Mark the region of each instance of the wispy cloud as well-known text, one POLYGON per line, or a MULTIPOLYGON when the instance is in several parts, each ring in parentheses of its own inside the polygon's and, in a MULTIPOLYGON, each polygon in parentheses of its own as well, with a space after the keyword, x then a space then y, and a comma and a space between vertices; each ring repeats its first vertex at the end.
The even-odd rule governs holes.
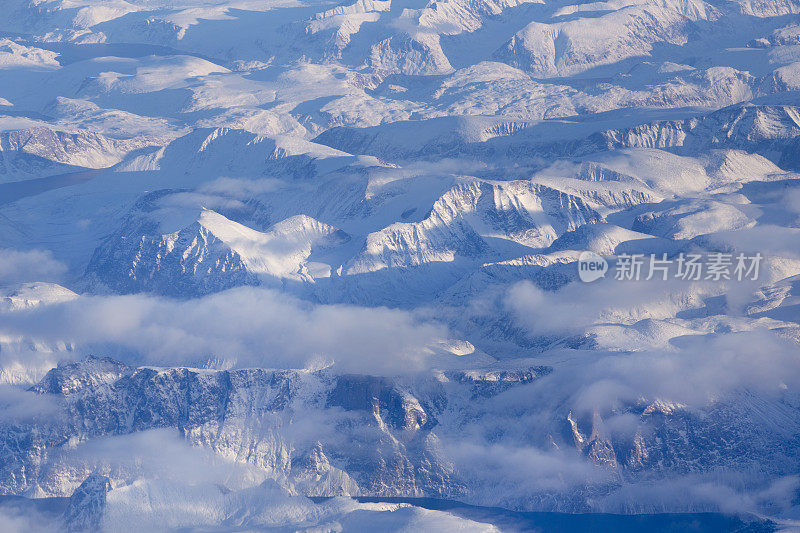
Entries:
POLYGON ((39 281, 58 281, 66 271, 66 266, 54 258, 49 251, 36 250, 22 251, 0 248, 0 286, 9 285, 22 282, 39 281))
POLYGON ((10 337, 24 337, 51 344, 70 343, 75 346, 75 355, 92 351, 156 365, 195 364, 210 360, 224 361, 226 365, 294 368, 335 364, 340 371, 368 373, 401 373, 418 371, 427 367, 432 354, 431 347, 448 337, 448 329, 435 323, 421 321, 409 312, 380 308, 367 308, 345 305, 314 305, 274 291, 257 288, 239 288, 197 299, 182 301, 143 295, 82 297, 71 301, 7 315, 0 325, 0 333, 10 337))

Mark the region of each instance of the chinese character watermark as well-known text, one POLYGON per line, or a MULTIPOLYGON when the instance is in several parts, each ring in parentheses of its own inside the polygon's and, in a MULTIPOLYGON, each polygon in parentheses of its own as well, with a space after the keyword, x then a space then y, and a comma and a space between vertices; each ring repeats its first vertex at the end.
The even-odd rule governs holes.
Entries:
MULTIPOLYGON (((671 279, 677 279, 689 281, 714 281, 733 280, 738 281, 757 280, 763 256, 759 253, 752 254, 715 252, 706 254, 694 253, 681 253, 671 258, 666 254, 619 254, 614 265, 614 279, 620 281, 657 280, 665 281, 671 279)), ((592 282, 604 276, 609 269, 608 261, 594 252, 585 251, 580 254, 578 265, 578 273, 581 281, 592 282)))

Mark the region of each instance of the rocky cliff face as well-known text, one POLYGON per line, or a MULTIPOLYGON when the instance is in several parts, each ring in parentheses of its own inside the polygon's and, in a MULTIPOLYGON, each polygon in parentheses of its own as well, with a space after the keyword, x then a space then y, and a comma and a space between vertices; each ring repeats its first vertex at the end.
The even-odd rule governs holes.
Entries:
POLYGON ((31 391, 58 398, 62 414, 44 428, 7 428, 10 446, 20 446, 5 459, 5 494, 20 494, 35 487, 48 493, 69 491, 80 475, 78 470, 66 478, 58 465, 48 464, 49 454, 65 444, 159 428, 174 428, 191 443, 208 447, 223 456, 257 466, 291 488, 296 482, 312 495, 356 494, 376 491, 383 494, 438 494, 448 490, 446 466, 434 460, 435 442, 430 439, 436 414, 446 406, 445 393, 426 390, 437 382, 428 377, 425 396, 416 399, 413 388, 401 387, 389 379, 366 376, 337 376, 299 371, 239 370, 217 372, 185 369, 135 369, 107 359, 94 359, 63 365, 52 371, 31 391), (280 428, 296 417, 314 411, 324 413, 334 431, 355 432, 349 445, 335 444, 339 435, 320 435, 321 442, 308 442, 305 449, 281 436, 280 428))
POLYGON ((96 474, 91 474, 82 482, 69 498, 69 503, 64 513, 64 520, 69 531, 81 532, 86 531, 97 531, 100 527, 106 504, 106 496, 111 487, 107 477, 96 474))
MULTIPOLYGON (((60 365, 29 392, 50 397, 60 406, 57 415, 33 425, 2 424, 3 451, 2 489, 5 494, 73 495, 67 513, 71 522, 89 528, 102 509, 106 486, 125 482, 132 473, 99 460, 69 458, 68 448, 112 436, 129 435, 158 428, 171 428, 190 444, 208 450, 225 459, 250 466, 288 491, 309 496, 363 495, 456 497, 481 502, 525 508, 523 501, 534 501, 558 511, 587 509, 588 503, 574 494, 557 505, 546 504, 557 492, 486 494, 480 465, 463 462, 450 448, 467 428, 492 428, 492 400, 503 394, 535 385, 554 370, 546 366, 515 370, 479 370, 402 378, 255 369, 209 371, 180 368, 166 369, 134 368, 104 358, 60 365), (304 419, 319 421, 311 439, 297 438, 304 419)), ((800 434, 795 408, 788 398, 770 403, 746 394, 703 411, 656 402, 589 416, 541 412, 545 424, 522 432, 570 456, 580 457, 608 476, 585 495, 607 496, 629 483, 731 468, 764 468, 770 476, 790 473, 800 460, 793 448, 772 439, 776 430, 794 439, 800 434), (603 421, 623 415, 636 423, 622 435, 603 421), (758 423, 751 422, 755 410, 770 414, 758 423)), ((514 442, 513 433, 497 433, 498 444, 514 442)))

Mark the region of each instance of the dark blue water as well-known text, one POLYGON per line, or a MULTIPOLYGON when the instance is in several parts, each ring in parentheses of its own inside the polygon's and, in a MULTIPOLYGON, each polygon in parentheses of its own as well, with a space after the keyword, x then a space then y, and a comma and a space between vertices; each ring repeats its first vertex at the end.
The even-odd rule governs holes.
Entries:
MULTIPOLYGON (((429 498, 405 498, 355 497, 357 501, 364 503, 406 503, 425 509, 444 511, 466 519, 492 524, 505 532, 521 532, 565 533, 586 532, 640 533, 693 533, 697 532, 720 533, 764 533, 776 531, 777 525, 771 521, 754 518, 743 518, 715 513, 672 513, 629 515, 594 513, 577 514, 546 512, 522 512, 493 507, 473 506, 454 501, 429 498)), ((52 498, 32 499, 16 496, 0 496, 0 508, 22 514, 37 513, 53 518, 62 515, 70 498, 52 498)), ((316 503, 330 499, 326 497, 311 497, 316 503)))
MULTIPOLYGON (((357 501, 364 503, 407 503, 421 508, 444 511, 466 519, 492 524, 504 531, 515 532, 571 533, 580 532, 651 533, 691 533, 695 532, 722 533, 729 532, 746 533, 775 532, 778 526, 773 522, 756 518, 744 518, 716 513, 670 513, 627 515, 602 513, 586 513, 580 514, 545 512, 527 512, 513 511, 501 508, 474 506, 454 501, 429 498, 402 498, 356 497, 357 501)), ((312 498, 315 502, 323 501, 327 498, 312 498)))

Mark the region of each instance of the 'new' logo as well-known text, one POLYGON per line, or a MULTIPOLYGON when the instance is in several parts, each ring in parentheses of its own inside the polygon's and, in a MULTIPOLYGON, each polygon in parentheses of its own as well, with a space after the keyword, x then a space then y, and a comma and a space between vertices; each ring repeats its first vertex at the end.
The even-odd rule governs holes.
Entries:
POLYGON ((592 282, 604 276, 608 269, 608 263, 604 258, 593 252, 589 251, 585 251, 580 254, 578 261, 578 275, 582 282, 592 282))

